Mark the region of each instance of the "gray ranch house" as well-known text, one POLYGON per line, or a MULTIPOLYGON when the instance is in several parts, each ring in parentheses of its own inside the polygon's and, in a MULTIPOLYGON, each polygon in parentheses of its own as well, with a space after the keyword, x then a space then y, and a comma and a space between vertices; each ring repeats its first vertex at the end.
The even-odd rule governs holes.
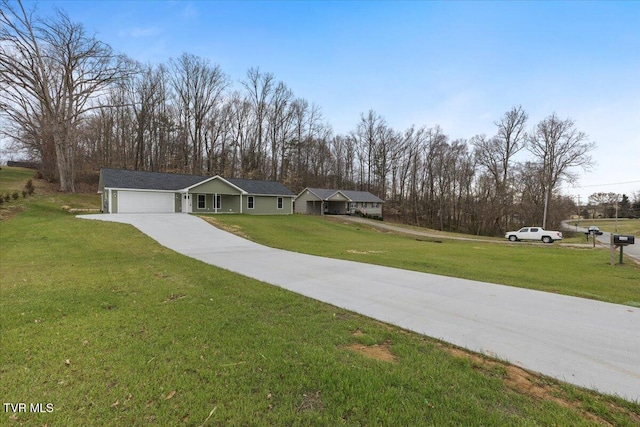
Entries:
POLYGON ((294 194, 280 182, 244 179, 226 178, 219 176, 210 177, 190 175, 102 168, 100 172, 98 193, 101 194, 103 213, 214 213, 273 214, 292 214, 294 194))
POLYGON ((366 191, 339 190, 333 189, 320 189, 307 187, 295 197, 294 204, 294 213, 324 215, 330 214, 339 215, 345 215, 364 214, 375 217, 383 218, 382 207, 384 201, 371 193, 366 191))

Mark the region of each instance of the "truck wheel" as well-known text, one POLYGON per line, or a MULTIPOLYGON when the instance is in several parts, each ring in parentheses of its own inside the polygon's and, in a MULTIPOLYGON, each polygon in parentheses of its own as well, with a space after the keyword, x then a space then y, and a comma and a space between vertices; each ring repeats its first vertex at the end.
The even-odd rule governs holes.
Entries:
POLYGON ((511 235, 510 237, 509 235, 509 241, 514 242, 518 240, 516 236, 515 235, 511 235))
POLYGON ((542 242, 545 243, 553 243, 553 239, 551 237, 547 236, 543 236, 542 238, 542 242))

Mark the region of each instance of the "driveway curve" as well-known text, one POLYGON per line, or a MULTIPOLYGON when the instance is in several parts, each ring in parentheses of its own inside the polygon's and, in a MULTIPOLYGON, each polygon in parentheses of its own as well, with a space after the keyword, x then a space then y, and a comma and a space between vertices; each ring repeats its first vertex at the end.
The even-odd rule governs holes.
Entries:
POLYGON ((164 246, 190 257, 349 310, 480 353, 580 386, 619 396, 632 401, 640 401, 640 309, 633 307, 506 286, 290 252, 259 245, 219 229, 194 216, 182 214, 115 214, 111 215, 82 215, 81 218, 131 224, 164 246))
MULTIPOLYGON (((631 258, 640 263, 640 242, 624 247, 624 254, 631 258)), ((611 236, 612 233, 608 232, 603 232, 603 235, 597 236, 596 241, 605 248, 608 249, 610 248, 611 236)), ((571 221, 563 221, 562 224, 564 229, 572 231, 580 232, 585 233, 588 231, 588 228, 571 225, 571 221)), ((616 259, 616 263, 619 255, 619 249, 617 249, 616 259)), ((616 234, 624 234, 622 233, 613 233, 616 234)))

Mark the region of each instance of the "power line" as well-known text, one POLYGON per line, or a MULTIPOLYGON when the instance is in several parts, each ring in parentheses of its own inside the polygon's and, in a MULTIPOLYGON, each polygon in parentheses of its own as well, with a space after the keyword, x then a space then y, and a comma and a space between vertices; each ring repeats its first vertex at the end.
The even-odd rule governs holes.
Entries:
POLYGON ((584 188, 599 187, 615 185, 622 185, 627 184, 640 183, 640 180, 634 180, 636 181, 619 182, 615 183, 601 184, 592 185, 580 186, 573 186, 569 188, 584 188))

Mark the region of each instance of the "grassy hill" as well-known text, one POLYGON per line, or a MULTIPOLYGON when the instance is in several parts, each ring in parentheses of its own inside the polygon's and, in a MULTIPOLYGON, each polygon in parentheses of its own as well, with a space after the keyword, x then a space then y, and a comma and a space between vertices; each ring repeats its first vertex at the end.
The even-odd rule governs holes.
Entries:
MULTIPOLYGON (((0 388, 4 402, 42 404, 43 412, 14 412, 7 406, 0 415, 1 425, 121 426, 125 425, 250 426, 405 425, 469 426, 492 425, 638 425, 640 405, 573 387, 479 355, 470 354, 433 339, 408 332, 176 254, 127 225, 76 219, 60 206, 82 207, 99 202, 94 194, 72 196, 44 190, 21 202, 22 207, 0 223, 0 388)), ((0 172, 0 182, 6 183, 5 167, 0 172)))

